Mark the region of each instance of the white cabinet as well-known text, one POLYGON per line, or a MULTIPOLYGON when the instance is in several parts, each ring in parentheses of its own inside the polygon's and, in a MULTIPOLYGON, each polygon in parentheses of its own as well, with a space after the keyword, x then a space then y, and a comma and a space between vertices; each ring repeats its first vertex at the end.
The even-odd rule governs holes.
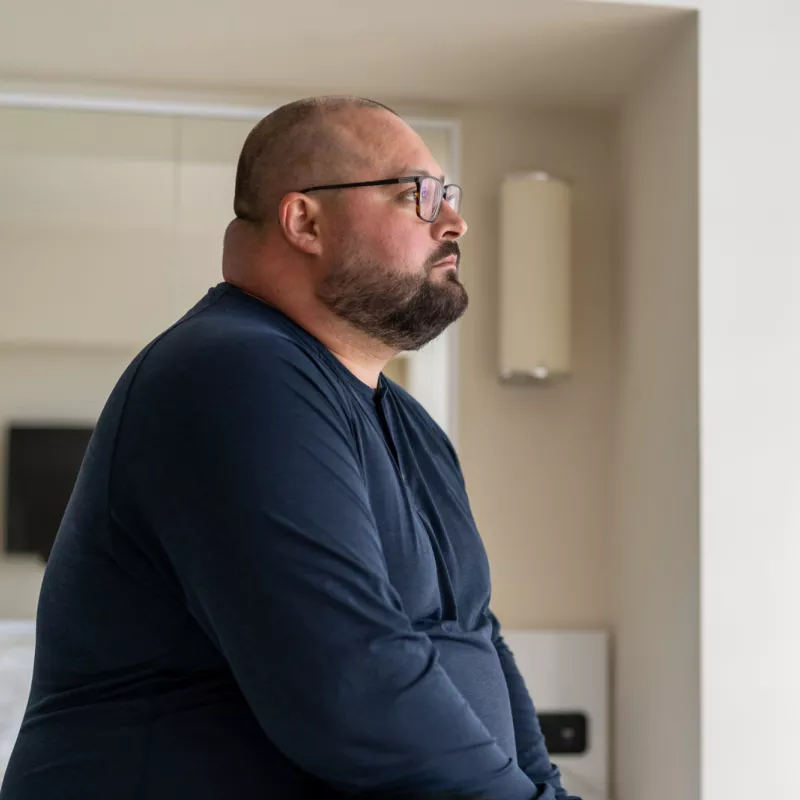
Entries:
POLYGON ((8 108, 0 109, 0 342, 20 344, 131 345, 147 341, 172 319, 174 306, 175 217, 174 206, 174 122, 170 119, 133 114, 8 108))

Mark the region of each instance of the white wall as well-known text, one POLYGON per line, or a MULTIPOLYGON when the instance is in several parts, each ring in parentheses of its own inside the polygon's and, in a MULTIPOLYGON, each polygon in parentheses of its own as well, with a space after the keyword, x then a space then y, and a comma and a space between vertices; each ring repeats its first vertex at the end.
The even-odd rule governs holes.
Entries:
POLYGON ((610 555, 610 604, 615 653, 616 800, 697 800, 700 791, 699 658, 698 317, 698 234, 697 33, 692 18, 683 31, 655 59, 630 94, 620 117, 621 199, 621 248, 616 290, 616 370, 613 509, 610 555))
POLYGON ((725 800, 732 797, 800 797, 800 724, 800 355, 800 255, 798 187, 800 183, 800 5, 786 0, 734 3, 716 0, 701 4, 701 207, 702 637, 703 800, 725 800))
MULTIPOLYGON (((797 188, 800 184, 798 76, 800 72, 800 6, 790 0, 699 0, 693 5, 700 10, 699 61, 700 91, 700 410, 701 432, 701 745, 702 799, 800 797, 800 771, 796 763, 800 745, 800 489, 800 253, 797 188)), ((685 6, 680 0, 659 0, 651 5, 685 6)))

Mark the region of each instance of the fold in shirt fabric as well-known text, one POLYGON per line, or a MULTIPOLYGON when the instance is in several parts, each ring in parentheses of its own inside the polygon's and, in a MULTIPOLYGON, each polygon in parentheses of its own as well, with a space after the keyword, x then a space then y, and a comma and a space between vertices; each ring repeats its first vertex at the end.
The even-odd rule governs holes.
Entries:
POLYGON ((489 565, 470 510, 459 463, 446 436, 408 393, 383 377, 376 391, 357 380, 328 350, 279 311, 224 283, 135 358, 115 388, 98 422, 47 566, 40 599, 33 685, 28 707, 0 794, 3 800, 169 799, 429 796, 551 800, 567 796, 547 755, 533 706, 490 609, 489 565))

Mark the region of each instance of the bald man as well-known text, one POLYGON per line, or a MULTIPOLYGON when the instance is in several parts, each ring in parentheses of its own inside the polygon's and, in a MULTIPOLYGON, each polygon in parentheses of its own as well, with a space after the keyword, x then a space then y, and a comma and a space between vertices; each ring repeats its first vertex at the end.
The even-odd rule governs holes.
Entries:
POLYGON ((468 296, 459 278, 459 240, 468 229, 460 213, 461 189, 445 185, 442 171, 418 135, 388 108, 358 98, 311 98, 280 108, 260 122, 246 139, 237 169, 233 220, 225 235, 222 282, 135 359, 115 387, 99 420, 48 564, 40 597, 35 665, 30 702, 0 795, 5 800, 276 800, 311 797, 467 797, 518 800, 566 798, 557 770, 548 758, 533 705, 490 608, 490 569, 470 508, 458 460, 448 438, 415 400, 381 373, 396 353, 425 346, 465 312, 468 296))

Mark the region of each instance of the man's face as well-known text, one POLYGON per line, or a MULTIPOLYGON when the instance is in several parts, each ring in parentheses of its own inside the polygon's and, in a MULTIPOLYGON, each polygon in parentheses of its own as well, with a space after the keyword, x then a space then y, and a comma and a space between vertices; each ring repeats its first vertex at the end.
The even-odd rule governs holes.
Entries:
MULTIPOLYGON (((465 312, 469 298, 459 279, 460 250, 457 241, 466 231, 466 222, 444 201, 434 223, 423 222, 416 213, 416 186, 413 182, 393 185, 362 187, 338 191, 328 204, 329 217, 327 271, 317 287, 317 297, 337 315, 372 338, 396 350, 417 350, 439 335, 465 312)), ((369 156, 369 163, 355 169, 359 174, 342 176, 343 183, 427 174, 442 178, 442 171, 418 135, 398 118, 384 111, 362 110, 354 113, 351 121, 356 139, 369 156)))

